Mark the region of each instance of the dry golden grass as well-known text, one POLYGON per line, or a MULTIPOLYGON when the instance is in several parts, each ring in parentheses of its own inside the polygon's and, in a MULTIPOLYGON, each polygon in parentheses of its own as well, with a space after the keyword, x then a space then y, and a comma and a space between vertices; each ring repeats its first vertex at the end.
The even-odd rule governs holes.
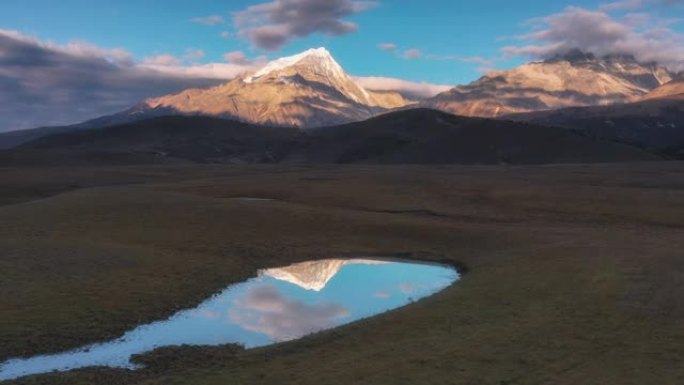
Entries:
POLYGON ((181 308, 190 306, 227 285, 250 276, 259 268, 309 259, 342 256, 409 254, 418 259, 448 260, 470 269, 460 282, 444 292, 394 312, 286 344, 248 351, 190 349, 186 359, 154 355, 150 369, 133 373, 111 370, 92 370, 27 378, 15 382, 30 384, 255 384, 259 383, 326 384, 677 384, 684 375, 684 298, 681 289, 684 278, 684 177, 681 163, 654 163, 633 165, 504 167, 159 167, 41 170, 0 169, 0 183, 4 205, 0 210, 0 358, 57 351, 113 337, 139 323, 162 318, 181 308), (250 196, 278 199, 272 202, 247 202, 230 198, 250 196), (62 186, 67 178, 79 187, 62 186))

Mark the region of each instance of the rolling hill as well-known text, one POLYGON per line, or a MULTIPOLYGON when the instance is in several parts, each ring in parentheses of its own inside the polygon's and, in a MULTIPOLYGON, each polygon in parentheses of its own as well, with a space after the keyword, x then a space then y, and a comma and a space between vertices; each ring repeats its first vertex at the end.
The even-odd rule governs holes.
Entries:
POLYGON ((52 135, 24 144, 10 153, 20 154, 27 151, 33 154, 43 152, 51 157, 59 153, 60 159, 70 153, 74 156, 85 154, 108 154, 112 158, 123 159, 129 157, 134 157, 149 161, 174 160, 183 160, 195 162, 228 163, 266 163, 279 162, 301 139, 304 133, 294 128, 274 128, 216 118, 206 117, 167 116, 149 119, 112 127, 52 135))
POLYGON ((515 115, 506 117, 518 121, 525 121, 537 124, 567 128, 579 131, 588 136, 598 139, 624 142, 644 148, 651 149, 674 155, 678 153, 678 148, 684 148, 684 97, 670 97, 648 98, 631 104, 604 106, 580 107, 515 115))
POLYGON ((298 163, 459 164, 530 164, 631 161, 658 159, 654 155, 626 145, 591 139, 568 130, 512 121, 460 117, 429 109, 415 109, 389 113, 366 121, 308 131, 294 129, 266 127, 208 117, 162 117, 109 128, 49 136, 20 146, 15 152, 72 153, 100 153, 137 156, 146 155, 156 159, 219 163, 271 163, 275 162, 298 163))

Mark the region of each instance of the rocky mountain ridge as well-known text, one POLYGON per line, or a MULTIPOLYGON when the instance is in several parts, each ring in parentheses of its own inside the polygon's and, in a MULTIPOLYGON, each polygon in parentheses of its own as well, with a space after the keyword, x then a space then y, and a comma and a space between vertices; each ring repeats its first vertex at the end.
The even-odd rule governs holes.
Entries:
POLYGON ((242 75, 227 83, 208 89, 191 89, 180 93, 147 100, 131 111, 131 115, 165 115, 174 114, 214 116, 267 125, 311 128, 362 120, 392 109, 405 106, 409 103, 398 93, 369 91, 358 85, 342 68, 325 48, 318 48, 273 61, 256 71, 242 75))
POLYGON ((464 86, 458 86, 421 103, 421 106, 440 110, 463 116, 486 117, 498 117, 510 114, 557 109, 566 107, 606 105, 628 103, 641 99, 652 90, 671 81, 675 75, 672 71, 655 63, 640 63, 631 56, 623 55, 613 55, 599 58, 591 54, 575 50, 565 55, 559 56, 540 62, 529 63, 510 70, 491 72, 474 82, 464 86))

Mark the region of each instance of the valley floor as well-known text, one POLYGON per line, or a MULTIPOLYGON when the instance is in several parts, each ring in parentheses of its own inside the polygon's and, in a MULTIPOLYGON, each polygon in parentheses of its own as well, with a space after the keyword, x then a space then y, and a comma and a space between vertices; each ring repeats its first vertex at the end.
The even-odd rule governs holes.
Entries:
POLYGON ((165 317, 179 309, 189 307, 229 284, 252 276, 257 269, 312 259, 351 256, 403 255, 418 259, 448 261, 468 268, 461 281, 440 294, 381 316, 288 343, 246 352, 233 347, 171 349, 143 357, 149 368, 138 372, 102 369, 19 379, 16 384, 517 384, 678 384, 684 376, 684 163, 655 162, 637 164, 489 167, 354 166, 302 167, 146 166, 86 168, 0 168, 0 362, 11 357, 55 352, 118 336, 135 325, 165 317), (235 197, 271 198, 275 201, 246 201, 235 197))

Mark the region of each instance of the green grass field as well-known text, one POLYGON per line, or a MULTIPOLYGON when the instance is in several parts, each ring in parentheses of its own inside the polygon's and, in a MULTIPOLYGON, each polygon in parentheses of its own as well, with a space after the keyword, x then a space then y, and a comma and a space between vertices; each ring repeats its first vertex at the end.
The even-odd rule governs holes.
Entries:
POLYGON ((525 384, 591 385, 608 384, 681 384, 684 373, 684 163, 653 162, 648 164, 493 167, 354 166, 284 167, 157 166, 82 168, 0 168, 0 359, 54 352, 116 337, 137 324, 165 318, 177 310, 190 307, 229 284, 252 276, 260 268, 329 257, 410 255, 414 259, 448 261, 468 268, 461 281, 439 294, 393 312, 288 343, 247 351, 231 347, 166 349, 141 358, 149 367, 136 373, 102 368, 30 377, 12 382, 18 384, 525 384), (275 198, 270 202, 240 201, 234 197, 275 198))

